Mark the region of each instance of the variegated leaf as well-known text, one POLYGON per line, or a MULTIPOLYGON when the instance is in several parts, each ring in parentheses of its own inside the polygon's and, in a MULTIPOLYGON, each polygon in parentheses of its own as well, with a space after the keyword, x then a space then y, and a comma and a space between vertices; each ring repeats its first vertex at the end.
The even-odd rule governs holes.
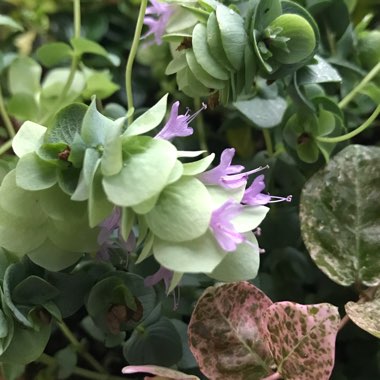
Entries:
POLYGON ((267 308, 263 314, 263 326, 265 326, 265 339, 277 367, 277 371, 285 380, 309 380, 313 379, 328 380, 334 365, 335 347, 335 341, 339 326, 340 319, 337 307, 327 303, 311 305, 302 305, 290 302, 278 302, 267 308))
POLYGON ((380 338, 380 288, 378 288, 372 300, 367 302, 362 303, 348 302, 345 306, 346 312, 352 321, 358 326, 369 333, 379 338, 380 338))
POLYGON ((192 316, 189 326, 189 337, 190 347, 203 373, 211 380, 260 380, 270 373, 271 359, 262 339, 260 321, 263 311, 272 304, 271 300, 256 287, 247 282, 240 282, 212 287, 208 288, 198 302, 192 316))
POLYGON ((330 161, 324 169, 316 173, 306 184, 302 193, 300 218, 303 238, 312 258, 321 270, 337 283, 346 286, 351 285, 358 281, 368 286, 375 286, 380 284, 380 170, 380 148, 351 145, 340 152, 330 161))
POLYGON ((127 366, 122 369, 122 373, 125 374, 144 373, 148 373, 157 376, 151 377, 146 377, 145 379, 169 380, 199 380, 198 376, 184 374, 184 373, 171 369, 163 367, 152 365, 141 365, 139 366, 127 366))

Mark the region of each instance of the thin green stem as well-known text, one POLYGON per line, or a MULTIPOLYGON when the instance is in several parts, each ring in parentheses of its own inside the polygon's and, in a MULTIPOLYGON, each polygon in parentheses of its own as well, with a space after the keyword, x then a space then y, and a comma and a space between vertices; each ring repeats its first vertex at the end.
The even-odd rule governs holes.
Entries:
POLYGON ((61 322, 57 322, 57 325, 76 351, 77 351, 79 355, 80 355, 96 370, 101 373, 106 373, 106 371, 103 367, 91 354, 86 351, 83 345, 79 342, 75 336, 64 322, 63 321, 61 322))
MULTIPOLYGON (((132 71, 134 60, 136 56, 142 29, 144 20, 144 18, 148 0, 141 0, 140 8, 136 26, 134 36, 131 47, 126 66, 125 77, 125 82, 127 97, 128 112, 129 111, 133 110, 134 106, 133 98, 132 81, 132 71)), ((128 117, 128 126, 133 122, 133 112, 130 112, 130 115, 128 117)))
MULTIPOLYGON (((208 152, 208 148, 205 129, 203 116, 201 111, 201 113, 196 117, 195 122, 200 146, 201 150, 206 150, 204 151, 208 152)), ((194 106, 195 110, 199 110, 202 106, 200 98, 199 97, 194 99, 194 106)))
POLYGON ((357 86, 353 88, 351 92, 350 92, 339 102, 338 106, 342 109, 346 107, 349 103, 356 95, 358 93, 379 73, 380 73, 380 61, 378 64, 373 67, 371 71, 367 74, 357 86))
POLYGON ((10 149, 12 146, 12 139, 9 140, 0 146, 0 156, 10 149))
MULTIPOLYGON (((122 377, 105 374, 95 372, 78 367, 73 368, 73 374, 80 376, 83 378, 95 380, 125 380, 125 377, 122 377)), ((37 361, 50 367, 57 367, 58 363, 55 358, 52 357, 44 353, 43 353, 39 359, 37 359, 37 361)))
POLYGON ((321 142, 330 143, 337 143, 348 140, 364 131, 367 128, 372 124, 380 113, 380 105, 377 106, 377 107, 368 119, 356 129, 346 134, 340 136, 334 137, 325 137, 321 136, 317 137, 317 140, 321 142))
POLYGON ((6 128, 8 132, 9 137, 12 138, 15 136, 15 130, 7 112, 5 108, 4 100, 1 88, 0 86, 0 113, 4 122, 6 128))
MULTIPOLYGON (((51 107, 51 111, 46 114, 40 121, 41 124, 44 124, 59 110, 73 83, 75 76, 81 57, 77 55, 73 55, 70 69, 68 77, 66 82, 58 98, 55 102, 53 106, 51 107)), ((74 25, 74 37, 79 38, 81 31, 81 15, 80 0, 73 0, 74 25)))
POLYGON ((81 34, 81 17, 80 0, 74 0, 74 36, 75 38, 79 38, 81 34))
POLYGON ((265 143, 267 152, 269 156, 269 157, 273 157, 274 153, 274 151, 271 137, 270 133, 268 129, 264 129, 262 130, 265 143))

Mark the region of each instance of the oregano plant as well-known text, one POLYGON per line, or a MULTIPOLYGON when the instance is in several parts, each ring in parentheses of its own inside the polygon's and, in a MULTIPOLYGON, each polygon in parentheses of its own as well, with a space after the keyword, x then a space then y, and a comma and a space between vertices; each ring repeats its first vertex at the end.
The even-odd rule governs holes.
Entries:
POLYGON ((0 352, 1 376, 7 380, 93 379, 98 380, 138 379, 177 380, 183 379, 238 380, 374 380, 380 376, 380 237, 379 233, 380 195, 378 118, 380 111, 378 9, 370 2, 339 0, 253 0, 225 1, 209 0, 69 1, 8 0, 0 4, 0 352))

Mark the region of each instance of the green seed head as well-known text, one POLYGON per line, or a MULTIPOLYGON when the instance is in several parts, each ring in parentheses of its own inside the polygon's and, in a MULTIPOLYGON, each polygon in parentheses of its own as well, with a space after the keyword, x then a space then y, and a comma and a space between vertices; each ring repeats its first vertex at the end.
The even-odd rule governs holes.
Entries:
POLYGON ((294 64, 301 61, 306 58, 312 53, 316 46, 316 37, 313 29, 307 20, 301 16, 296 14, 283 14, 275 19, 269 26, 268 29, 275 31, 275 30, 280 31, 276 33, 276 38, 282 38, 287 40, 286 44, 287 50, 270 43, 268 47, 276 60, 281 63, 286 64, 294 64))

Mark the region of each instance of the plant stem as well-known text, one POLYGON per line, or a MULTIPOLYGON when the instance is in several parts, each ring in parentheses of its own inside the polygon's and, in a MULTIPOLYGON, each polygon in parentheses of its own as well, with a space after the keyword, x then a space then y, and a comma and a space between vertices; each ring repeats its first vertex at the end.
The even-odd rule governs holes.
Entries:
POLYGON ((340 136, 334 137, 322 137, 324 136, 317 137, 317 140, 321 142, 330 143, 337 143, 348 140, 362 132, 372 124, 380 113, 380 105, 377 106, 377 107, 368 119, 356 129, 346 134, 340 136))
POLYGON ((340 331, 350 320, 349 316, 346 314, 341 320, 339 327, 338 331, 339 330, 340 331))
MULTIPOLYGON (((51 108, 51 111, 46 114, 40 121, 41 124, 44 124, 59 110, 73 83, 78 65, 80 61, 81 57, 75 54, 74 54, 72 58, 70 70, 67 80, 58 98, 54 104, 51 108)), ((79 39, 81 31, 81 15, 80 0, 73 0, 74 24, 74 37, 79 39)))
POLYGON ((379 73, 380 73, 380 61, 378 64, 374 66, 370 72, 364 77, 360 83, 339 102, 338 106, 342 109, 346 107, 349 103, 356 95, 358 93, 379 73))
POLYGON ((9 140, 2 145, 0 147, 0 156, 10 149, 12 146, 12 139, 9 140))
POLYGON ((62 332, 78 353, 79 354, 96 370, 101 373, 106 373, 106 371, 103 367, 91 354, 87 352, 83 346, 77 339, 75 336, 68 327, 62 320, 61 322, 57 322, 58 326, 62 332))
MULTIPOLYGON (((80 376, 87 379, 98 380, 125 380, 125 377, 114 376, 106 374, 103 374, 84 369, 79 367, 75 367, 73 370, 73 374, 80 376)), ((56 366, 58 366, 56 359, 44 353, 43 353, 39 359, 37 359, 37 361, 51 367, 56 366)))
POLYGON ((262 130, 265 143, 267 152, 270 157, 273 157, 274 153, 272 141, 270 133, 268 129, 264 129, 262 130))
MULTIPOLYGON (((196 120, 195 122, 198 135, 199 142, 201 150, 206 150, 204 151, 208 152, 208 148, 205 130, 203 117, 202 112, 196 117, 196 120)), ((201 101, 199 97, 194 99, 194 106, 195 110, 197 110, 201 108, 201 101)))
MULTIPOLYGON (((140 38, 144 20, 144 18, 148 0, 141 0, 140 8, 134 35, 126 66, 125 77, 126 84, 127 101, 128 111, 134 108, 133 98, 132 81, 132 71, 134 60, 136 56, 140 38)), ((133 112, 128 118, 128 126, 133 122, 133 112)))
POLYGON ((75 38, 79 38, 81 34, 81 17, 80 0, 74 0, 74 36, 75 38))
POLYGON ((276 380, 281 379, 281 375, 277 372, 274 373, 267 377, 262 379, 263 380, 276 380))
POLYGON ((0 86, 0 113, 2 117, 6 128, 8 132, 9 137, 12 138, 15 136, 15 131, 13 125, 5 108, 4 100, 1 88, 0 86))

